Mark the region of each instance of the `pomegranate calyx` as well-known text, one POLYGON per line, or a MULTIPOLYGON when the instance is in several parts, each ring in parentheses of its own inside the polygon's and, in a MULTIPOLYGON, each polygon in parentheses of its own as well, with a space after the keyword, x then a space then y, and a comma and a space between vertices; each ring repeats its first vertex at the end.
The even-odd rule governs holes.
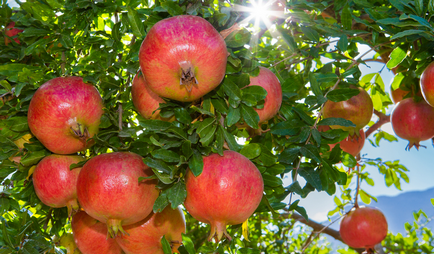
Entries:
POLYGON ((412 142, 410 141, 406 147, 405 149, 406 151, 410 151, 410 150, 413 146, 418 150, 419 150, 419 146, 420 147, 426 148, 426 146, 422 145, 420 145, 418 141, 414 142, 412 142))
POLYGON ((78 200, 76 199, 70 199, 72 200, 68 201, 66 207, 67 205, 68 213, 68 219, 71 219, 74 214, 78 212, 80 207, 79 208, 78 200))
POLYGON ((129 237, 129 234, 123 229, 121 221, 117 219, 108 219, 106 223, 107 225, 108 232, 107 239, 110 237, 112 238, 116 238, 118 236, 118 232, 122 235, 128 235, 129 237))
POLYGON ((226 223, 219 222, 215 221, 217 222, 211 223, 211 229, 210 233, 208 237, 208 241, 210 241, 214 238, 217 244, 223 237, 226 237, 230 242, 232 239, 232 237, 227 233, 226 228, 226 223))
POLYGON ((180 64, 181 70, 180 85, 181 85, 185 86, 188 92, 191 92, 193 86, 198 84, 198 81, 195 76, 194 70, 194 66, 189 62, 181 62, 180 64))
POLYGON ((77 122, 75 127, 71 126, 70 128, 74 136, 83 141, 84 142, 86 142, 90 135, 87 126, 83 125, 77 122))

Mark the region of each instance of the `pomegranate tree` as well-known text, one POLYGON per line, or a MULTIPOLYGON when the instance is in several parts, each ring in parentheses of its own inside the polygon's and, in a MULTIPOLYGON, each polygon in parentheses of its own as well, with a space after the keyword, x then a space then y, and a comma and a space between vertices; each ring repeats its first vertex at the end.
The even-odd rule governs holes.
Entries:
POLYGON ((373 113, 373 103, 371 98, 365 90, 360 87, 351 86, 351 87, 360 90, 359 94, 345 101, 334 102, 329 100, 325 104, 323 108, 323 114, 325 118, 333 117, 338 118, 343 118, 352 122, 356 127, 330 126, 335 129, 339 128, 350 132, 350 136, 358 135, 360 130, 369 123, 373 113))
POLYGON ((133 80, 131 90, 132 100, 134 105, 137 110, 144 118, 148 119, 169 120, 160 116, 158 108, 160 103, 166 103, 163 99, 152 91, 148 86, 146 81, 140 70, 135 76, 133 80))
POLYGON ((375 208, 367 207, 357 207, 352 210, 344 216, 341 222, 339 231, 342 238, 345 243, 349 246, 353 248, 365 248, 368 250, 374 248, 374 246, 382 241, 386 237, 388 229, 388 225, 385 217, 381 211, 375 208))
POLYGON ((82 77, 59 77, 48 81, 38 88, 31 100, 28 112, 28 124, 31 131, 38 140, 50 151, 57 154, 72 154, 84 150, 93 145, 94 141, 89 141, 98 131, 101 117, 103 113, 103 105, 101 97, 98 91, 93 85, 84 83, 82 77))
POLYGON ((107 227, 105 224, 90 216, 84 211, 80 211, 72 217, 71 224, 72 229, 75 242, 79 250, 84 254, 121 254, 122 250, 115 240, 107 237, 107 227))
POLYGON ((423 72, 420 79, 420 86, 422 94, 425 100, 430 106, 434 107, 434 62, 431 62, 426 68, 423 72))
POLYGON ((112 237, 117 236, 118 232, 125 233, 122 226, 135 223, 143 219, 151 213, 153 205, 159 194, 156 188, 156 181, 147 179, 139 182, 139 177, 148 177, 154 174, 152 171, 143 161, 141 156, 130 152, 116 152, 97 155, 85 163, 78 177, 77 186, 77 193, 80 206, 91 216, 98 220, 107 224, 108 232, 112 237))
POLYGON ((76 187, 77 183, 77 179, 81 168, 75 168, 70 171, 70 165, 78 163, 84 160, 81 156, 77 156, 57 155, 53 154, 42 159, 37 165, 32 175, 34 188, 37 195, 42 202, 47 205, 54 208, 67 207, 70 215, 73 210, 78 210, 77 193, 76 187))
POLYGON ((162 20, 158 22, 150 29, 142 43, 139 53, 139 60, 141 68, 149 87, 159 96, 180 101, 193 101, 201 97, 209 92, 219 85, 225 75, 227 58, 228 53, 224 39, 210 23, 201 17, 188 15, 181 15, 162 20))
POLYGON ((226 230, 226 225, 234 225, 242 223, 251 216, 258 206, 262 198, 264 186, 262 175, 254 164, 247 158, 239 153, 232 151, 224 151, 223 156, 216 154, 209 155, 203 158, 203 172, 197 177, 189 170, 186 175, 186 184, 187 196, 184 203, 186 210, 196 219, 200 221, 211 225, 211 229, 208 240, 215 238, 217 242, 221 240, 224 234, 230 241, 232 239, 226 230))
POLYGON ((184 215, 180 207, 173 209, 168 205, 161 213, 152 213, 143 220, 131 225, 125 226, 124 229, 127 234, 116 238, 116 240, 126 254, 150 253, 157 254, 164 254, 161 240, 163 236, 171 243, 172 251, 178 253, 177 249, 182 244, 182 233, 186 233, 186 225, 184 215))
MULTIPOLYGON (((8 37, 14 37, 15 36, 24 31, 24 30, 16 28, 14 28, 15 26, 15 22, 11 21, 6 27, 5 31, 5 44, 7 45, 11 42, 9 38, 8 37)), ((20 42, 18 38, 13 38, 13 39, 16 43, 20 44, 20 42)))
POLYGON ((422 100, 417 102, 412 98, 407 98, 398 103, 391 115, 391 125, 396 135, 409 141, 409 143, 405 149, 410 149, 414 146, 418 149, 420 145, 419 142, 430 139, 434 136, 434 108, 429 105, 426 101, 422 100))
POLYGON ((259 116, 259 123, 262 123, 274 117, 278 112, 280 108, 282 101, 282 90, 280 82, 274 73, 268 69, 263 67, 259 67, 260 71, 257 77, 250 77, 250 82, 249 87, 254 85, 263 87, 267 91, 267 95, 265 99, 264 106, 262 109, 255 109, 259 116))

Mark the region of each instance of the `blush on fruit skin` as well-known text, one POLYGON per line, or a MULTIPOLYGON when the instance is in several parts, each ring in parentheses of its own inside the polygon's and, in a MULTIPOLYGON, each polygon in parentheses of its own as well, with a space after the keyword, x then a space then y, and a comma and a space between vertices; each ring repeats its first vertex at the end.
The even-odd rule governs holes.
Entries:
POLYGON ((149 88, 145 79, 140 70, 135 76, 132 83, 131 91, 132 99, 133 103, 137 110, 145 119, 150 119, 169 120, 160 116, 158 108, 160 103, 166 103, 161 97, 156 94, 149 88))
MULTIPOLYGON (((14 28, 15 26, 15 22, 11 22, 6 26, 5 33, 6 35, 10 37, 13 37, 24 31, 24 30, 16 28, 14 28)), ((7 45, 11 42, 9 38, 5 37, 5 45, 7 45)), ((13 39, 16 43, 20 44, 20 42, 18 38, 13 38, 13 39)))
POLYGON ((34 188, 37 195, 43 203, 51 207, 58 208, 67 206, 70 214, 71 214, 72 210, 78 210, 77 193, 77 179, 81 168, 75 168, 70 171, 70 165, 79 163, 79 162, 84 160, 84 158, 77 156, 57 155, 53 154, 42 159, 37 165, 32 176, 34 188))
POLYGON ((434 107, 434 62, 431 62, 426 68, 423 72, 420 79, 420 86, 422 94, 425 100, 430 106, 434 107))
POLYGON ((263 67, 259 67, 260 71, 257 77, 250 77, 250 84, 247 86, 251 86, 255 85, 263 87, 267 91, 267 95, 265 99, 264 106, 262 109, 254 109, 258 114, 260 119, 258 123, 262 123, 269 120, 275 116, 278 112, 280 108, 282 101, 282 90, 280 82, 274 73, 268 69, 263 67))
POLYGON ((111 238, 107 238, 107 226, 103 223, 93 218, 83 211, 80 211, 72 217, 71 224, 72 229, 75 242, 79 250, 84 254, 121 254, 122 250, 115 240, 111 238))
POLYGON ((127 234, 116 238, 116 240, 126 254, 138 254, 143 253, 164 254, 163 248, 161 242, 162 237, 165 236, 169 243, 172 243, 172 251, 178 253, 178 248, 182 242, 182 233, 186 233, 186 225, 184 215, 180 207, 173 209, 168 205, 161 213, 152 213, 142 221, 124 227, 124 229, 127 234))
POLYGON ((248 219, 256 209, 261 201, 263 195, 264 185, 262 175, 254 164, 247 158, 239 153, 232 151, 224 151, 223 157, 216 153, 203 158, 204 167, 202 172, 199 176, 195 177, 189 169, 186 175, 186 184, 187 196, 184 202, 185 207, 192 217, 200 221, 211 225, 211 230, 208 239, 209 241, 215 237, 217 243, 224 235, 230 240, 230 236, 226 231, 226 225, 234 225, 242 223, 248 219))
POLYGON ((416 103, 413 98, 407 98, 398 103, 390 117, 392 127, 396 135, 409 141, 409 143, 405 150, 408 150, 415 146, 417 150, 420 146, 418 142, 430 139, 434 136, 434 108, 429 105, 426 101, 422 100, 416 103))
MULTIPOLYGON (((329 127, 336 129, 342 129, 350 132, 350 136, 358 135, 358 131, 368 124, 373 114, 373 103, 371 98, 367 92, 363 89, 359 87, 356 88, 360 91, 358 95, 354 96, 347 100, 338 102, 328 101, 325 104, 323 108, 323 114, 325 118, 333 117, 338 118, 343 118, 350 121, 357 126, 354 127, 346 127, 334 125, 329 127)), ((351 88, 355 88, 353 85, 351 88)))
POLYGON ((139 60, 141 68, 149 87, 159 96, 185 102, 195 101, 218 86, 224 78, 226 70, 227 56, 228 53, 224 39, 210 23, 201 17, 188 15, 181 15, 162 20, 158 22, 150 29, 142 43, 139 53, 139 60))
POLYGON ((114 238, 119 232, 124 233, 122 226, 135 223, 147 217, 152 211, 153 205, 160 192, 156 188, 156 180, 145 180, 140 182, 137 180, 141 177, 148 177, 154 174, 152 171, 143 161, 141 156, 130 152, 115 152, 98 155, 92 158, 84 165, 78 177, 77 186, 77 194, 80 205, 89 215, 107 224, 109 234, 114 238))
POLYGON ((82 77, 59 77, 48 81, 38 88, 31 101, 28 112, 28 122, 30 130, 39 141, 50 151, 57 154, 72 154, 86 149, 93 145, 94 141, 88 139, 93 137, 98 131, 101 117, 103 113, 103 106, 102 99, 98 91, 93 85, 84 83, 82 77))
POLYGON ((340 234, 344 242, 348 245, 353 248, 367 248, 365 249, 373 248, 377 244, 381 242, 387 235, 388 227, 387 221, 385 217, 381 211, 375 208, 367 207, 359 207, 361 208, 356 208, 345 215, 341 222, 340 227, 340 234))

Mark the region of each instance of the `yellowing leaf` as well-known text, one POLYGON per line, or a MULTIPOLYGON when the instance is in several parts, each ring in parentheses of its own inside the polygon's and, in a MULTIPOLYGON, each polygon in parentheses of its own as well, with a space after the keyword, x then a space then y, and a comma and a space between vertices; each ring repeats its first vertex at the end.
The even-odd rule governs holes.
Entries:
POLYGON ((248 218, 244 223, 243 221, 242 228, 242 234, 246 241, 249 241, 248 236, 248 218))

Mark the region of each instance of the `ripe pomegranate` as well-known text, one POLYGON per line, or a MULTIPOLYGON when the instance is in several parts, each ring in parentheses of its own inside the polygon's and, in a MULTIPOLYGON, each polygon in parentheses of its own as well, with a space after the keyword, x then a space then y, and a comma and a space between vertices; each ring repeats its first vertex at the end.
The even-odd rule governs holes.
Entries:
POLYGON ((117 152, 98 155, 86 162, 78 176, 77 187, 77 193, 79 202, 82 208, 91 216, 107 224, 109 234, 113 237, 117 236, 118 232, 125 233, 121 225, 129 225, 137 222, 148 216, 152 212, 153 205, 159 194, 158 190, 155 188, 157 182, 153 180, 138 181, 139 177, 147 177, 153 175, 152 170, 143 161, 141 156, 130 152, 117 152))
POLYGON ((365 90, 360 87, 350 86, 360 91, 358 95, 354 96, 347 100, 338 102, 328 101, 325 104, 323 108, 323 114, 325 118, 334 117, 339 118, 343 118, 349 120, 357 126, 354 127, 346 127, 335 125, 329 127, 336 129, 341 129, 349 131, 350 136, 358 135, 360 133, 358 131, 368 124, 373 114, 373 104, 372 100, 369 95, 365 90))
POLYGON ((216 242, 220 241, 224 235, 230 240, 232 239, 226 230, 226 225, 234 225, 242 223, 251 216, 258 206, 262 198, 264 186, 262 175, 254 164, 246 157, 234 151, 224 151, 223 156, 216 154, 209 155, 203 158, 203 171, 199 176, 195 177, 189 169, 186 174, 186 184, 187 196, 184 203, 186 210, 196 219, 200 221, 211 225, 211 229, 208 240, 215 238, 216 242))
POLYGON ((391 125, 396 135, 409 141, 406 149, 410 149, 414 146, 418 149, 420 145, 419 142, 430 139, 434 136, 434 108, 429 105, 426 101, 422 100, 416 103, 413 98, 407 98, 398 103, 391 115, 391 125))
MULTIPOLYGON (((364 145, 365 141, 365 134, 362 128, 359 131, 359 135, 355 137, 351 137, 349 136, 343 140, 335 144, 329 144, 330 150, 334 148, 336 144, 340 144, 340 148, 345 152, 349 153, 355 157, 360 153, 364 145)), ((330 129, 330 127, 328 126, 318 126, 318 130, 321 131, 326 131, 330 129)))
POLYGON ((388 225, 385 217, 381 211, 375 208, 367 207, 362 207, 358 208, 355 208, 345 215, 342 220, 340 226, 340 234, 344 242, 348 245, 353 248, 364 248, 368 249, 372 248, 379 243, 386 237, 388 229, 388 225))
MULTIPOLYGON (((15 22, 12 21, 6 26, 5 30, 5 45, 7 45, 11 42, 9 38, 7 37, 6 36, 13 37, 24 31, 24 30, 16 28, 14 28, 15 26, 15 22)), ((20 42, 18 38, 13 38, 13 39, 16 43, 20 44, 20 42)))
POLYGON ((147 83, 140 70, 135 76, 132 83, 131 94, 133 103, 137 110, 144 118, 149 119, 154 119, 170 121, 170 118, 163 118, 159 115, 160 110, 157 110, 160 103, 166 103, 163 99, 152 91, 147 85, 147 83))
POLYGON ((263 67, 259 67, 260 69, 259 75, 255 77, 250 77, 250 84, 247 86, 252 86, 254 85, 263 87, 267 91, 267 95, 265 99, 264 107, 261 109, 254 109, 258 114, 260 119, 258 123, 262 123, 274 117, 278 112, 280 108, 282 101, 282 90, 280 82, 274 73, 268 69, 263 67))
POLYGON ((76 187, 77 183, 77 179, 81 168, 75 168, 70 171, 70 165, 78 163, 84 160, 81 156, 77 156, 57 155, 53 154, 42 159, 37 165, 32 175, 34 188, 37 195, 42 202, 47 205, 54 208, 67 207, 70 215, 73 210, 78 210, 77 193, 76 187))
POLYGON ((134 224, 123 227, 127 234, 116 238, 116 240, 126 254, 138 254, 143 253, 164 254, 161 240, 163 236, 172 244, 172 251, 178 253, 177 249, 182 244, 182 233, 186 233, 186 225, 184 215, 180 207, 173 209, 169 206, 160 213, 152 213, 143 220, 134 224))
POLYGON ((431 62, 426 68, 423 72, 420 79, 420 86, 423 97, 428 104, 433 107, 434 107, 434 62, 431 62))
POLYGON ((84 83, 82 77, 59 77, 48 81, 41 86, 34 94, 29 106, 28 115, 28 122, 30 130, 45 147, 54 153, 59 154, 70 154, 82 151, 94 144, 93 140, 89 141, 98 131, 100 120, 103 113, 103 105, 101 97, 98 91, 93 85, 84 83))
POLYGON ((139 53, 139 60, 141 68, 149 87, 159 96, 169 98, 180 101, 193 101, 203 96, 218 86, 224 77, 226 69, 227 56, 228 54, 224 40, 215 28, 207 21, 201 17, 188 15, 181 15, 162 20, 158 22, 152 27, 143 41, 139 53))
POLYGON ((90 216, 84 211, 80 211, 72 217, 71 226, 76 245, 80 251, 84 254, 98 254, 102 253, 107 254, 121 254, 122 250, 117 243, 115 239, 107 238, 107 226, 96 219, 90 216))

